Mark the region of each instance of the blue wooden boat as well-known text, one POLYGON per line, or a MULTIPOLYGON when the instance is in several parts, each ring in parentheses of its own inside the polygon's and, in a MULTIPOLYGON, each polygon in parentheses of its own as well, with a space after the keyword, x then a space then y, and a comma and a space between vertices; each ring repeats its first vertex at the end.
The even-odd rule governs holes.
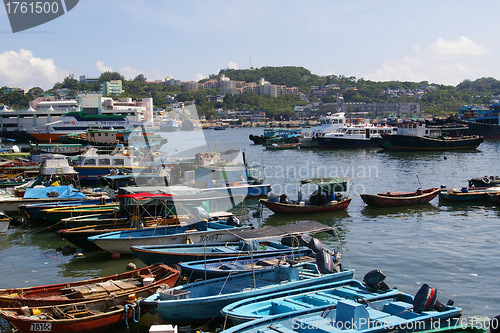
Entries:
POLYGON ((27 218, 30 222, 35 223, 43 223, 47 221, 46 216, 41 214, 40 212, 45 209, 60 207, 68 207, 90 205, 108 204, 114 201, 111 199, 86 199, 79 201, 74 201, 52 202, 51 203, 45 202, 39 203, 25 204, 19 205, 19 210, 22 215, 27 218))
POLYGON ((218 259, 223 258, 238 257, 251 254, 251 250, 253 254, 270 253, 275 253, 290 250, 291 248, 276 241, 263 241, 255 243, 242 241, 238 242, 205 244, 177 244, 163 245, 141 246, 132 246, 131 250, 139 259, 145 263, 156 263, 161 262, 170 265, 182 262, 195 261, 203 259, 218 259))
POLYGON ((424 284, 414 297, 407 294, 393 294, 386 298, 382 297, 369 298, 357 297, 346 299, 342 297, 332 304, 316 305, 298 310, 291 308, 277 314, 244 323, 223 331, 225 333, 248 333, 252 332, 271 333, 282 332, 333 333, 350 332, 362 333, 403 332, 423 331, 435 327, 436 323, 441 327, 451 326, 457 323, 462 314, 461 308, 442 304, 436 299, 437 293, 436 289, 424 284))
POLYGON ((172 324, 182 324, 205 323, 216 317, 221 317, 220 310, 225 306, 236 301, 257 296, 298 288, 334 282, 353 278, 354 270, 346 269, 339 272, 327 274, 320 273, 318 266, 312 263, 304 263, 302 267, 291 267, 281 266, 270 269, 238 274, 232 276, 185 284, 151 296, 142 300, 140 306, 172 324))
POLYGON ((112 232, 96 236, 88 237, 88 241, 93 242, 102 249, 111 253, 132 253, 131 246, 148 245, 173 244, 204 243, 229 242, 240 240, 232 231, 248 228, 237 225, 231 225, 222 220, 209 222, 203 221, 188 225, 182 225, 164 226, 153 228, 148 228, 133 230, 127 230, 112 232))
POLYGON ((334 306, 339 301, 343 299, 361 299, 372 302, 372 301, 382 299, 394 301, 399 300, 409 301, 412 297, 395 289, 390 289, 376 285, 368 285, 359 281, 352 279, 337 282, 296 289, 252 298, 233 303, 223 308, 221 312, 224 317, 231 320, 233 324, 240 324, 248 321, 290 312, 314 308, 322 306, 334 306))
POLYGON ((132 250, 139 258, 145 262, 162 262, 172 264, 203 259, 211 259, 227 257, 236 257, 244 255, 274 252, 278 252, 291 247, 311 246, 303 239, 302 235, 324 232, 334 235, 333 228, 320 223, 316 221, 301 221, 303 222, 274 227, 270 226, 256 229, 249 229, 234 231, 231 232, 237 236, 240 243, 216 243, 218 242, 203 244, 176 244, 144 246, 133 246, 132 250), (273 241, 281 237, 281 242, 273 241))
POLYGON ((206 279, 216 278, 230 275, 260 270, 265 269, 269 269, 275 266, 287 265, 292 262, 314 261, 315 256, 313 251, 309 248, 295 249, 290 248, 287 250, 283 250, 279 253, 275 253, 271 254, 267 253, 262 254, 241 256, 236 258, 229 258, 202 260, 179 263, 178 266, 184 276, 188 277, 189 280, 206 279))
POLYGON ((439 196, 440 200, 450 201, 457 202, 482 201, 486 201, 490 195, 500 194, 500 187, 493 187, 471 188, 464 187, 460 189, 444 189, 439 192, 439 196))

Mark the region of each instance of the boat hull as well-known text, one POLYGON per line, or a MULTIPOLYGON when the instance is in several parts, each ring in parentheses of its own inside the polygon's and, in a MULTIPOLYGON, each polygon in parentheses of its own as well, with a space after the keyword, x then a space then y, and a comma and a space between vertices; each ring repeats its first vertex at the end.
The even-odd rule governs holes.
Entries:
POLYGON ((440 200, 458 202, 483 201, 487 200, 490 195, 500 194, 500 189, 492 187, 493 188, 479 189, 475 188, 469 189, 465 192, 461 190, 457 189, 447 189, 439 191, 439 196, 440 200))
POLYGON ((290 214, 296 214, 317 213, 337 211, 347 209, 352 199, 350 198, 345 199, 345 200, 338 202, 333 201, 325 205, 316 206, 310 205, 305 205, 289 204, 276 202, 272 202, 267 199, 260 199, 260 202, 275 213, 290 214))
POLYGON ((147 275, 155 271, 166 274, 164 278, 159 278, 153 283, 147 286, 141 286, 134 289, 129 289, 122 292, 114 290, 114 294, 119 296, 124 293, 132 293, 147 290, 154 292, 161 286, 166 285, 172 287, 178 279, 180 273, 172 268, 164 265, 153 265, 147 267, 123 273, 101 278, 97 278, 74 282, 23 288, 0 289, 0 308, 12 308, 24 306, 34 307, 49 306, 88 301, 92 299, 100 299, 108 297, 110 295, 96 292, 81 297, 77 297, 76 293, 71 294, 63 294, 71 288, 75 288, 88 286, 109 281, 113 281, 129 279, 136 275, 147 275))
POLYGON ((369 140, 371 138, 363 139, 354 139, 344 138, 322 137, 318 137, 317 140, 320 148, 365 148, 376 147, 377 145, 369 140))
MULTIPOLYGON (((154 295, 146 299, 144 305, 150 308, 150 313, 157 313, 159 317, 170 323, 180 325, 205 322, 213 318, 222 316, 220 310, 226 306, 234 302, 249 298, 281 291, 290 290, 297 288, 306 287, 318 284, 330 283, 353 278, 353 270, 347 270, 337 273, 323 275, 315 278, 307 278, 286 283, 277 283, 270 279, 270 275, 274 274, 276 270, 266 270, 262 271, 238 274, 228 278, 227 277, 194 283, 173 288, 172 290, 181 291, 189 286, 191 291, 191 296, 187 298, 164 300, 160 299, 160 294, 154 295), (194 297, 194 288, 215 288, 210 290, 210 295, 197 297, 194 297), (220 293, 219 283, 223 283, 227 281, 222 289, 231 291, 224 293, 220 293), (252 278, 255 278, 255 284, 256 288, 251 287, 253 286, 252 278)), ((283 267, 277 267, 278 270, 283 267)))
POLYGON ((464 149, 476 149, 484 140, 484 138, 475 136, 455 138, 436 138, 422 137, 410 135, 383 135, 390 143, 390 150, 395 151, 417 151, 421 150, 440 151, 464 149))
POLYGON ((412 192, 408 194, 398 196, 398 193, 385 194, 381 193, 381 194, 372 195, 366 194, 360 194, 361 198, 366 204, 370 206, 383 207, 404 206, 409 205, 413 205, 427 203, 432 200, 437 196, 441 189, 433 188, 422 191, 422 194, 418 195, 417 192, 412 192))
POLYGON ((216 229, 209 228, 205 231, 196 231, 196 229, 190 230, 186 228, 174 227, 162 227, 112 233, 88 238, 89 241, 93 242, 102 249, 111 253, 132 253, 131 246, 155 245, 174 244, 220 243, 221 242, 234 242, 240 239, 230 231, 242 229, 243 228, 214 228, 216 229))
MULTIPOLYGON (((132 247, 133 252, 144 264, 161 262, 167 264, 176 264, 180 262, 186 262, 200 260, 204 258, 208 260, 212 259, 233 258, 246 255, 251 255, 250 251, 239 250, 239 244, 235 242, 233 243, 194 244, 161 245, 157 246, 152 246, 132 247)), ((254 255, 266 253, 279 253, 290 248, 284 245, 272 242, 266 250, 253 251, 254 255)))

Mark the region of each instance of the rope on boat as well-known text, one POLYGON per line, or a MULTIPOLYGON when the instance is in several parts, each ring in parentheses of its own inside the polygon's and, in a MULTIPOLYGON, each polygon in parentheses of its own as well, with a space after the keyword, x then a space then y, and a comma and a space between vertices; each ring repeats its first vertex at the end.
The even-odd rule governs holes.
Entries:
POLYGON ((132 304, 125 304, 124 311, 125 315, 125 319, 124 319, 127 330, 129 329, 128 318, 129 312, 132 311, 132 318, 135 324, 136 323, 137 324, 139 322, 141 314, 140 304, 137 303, 136 305, 132 304))

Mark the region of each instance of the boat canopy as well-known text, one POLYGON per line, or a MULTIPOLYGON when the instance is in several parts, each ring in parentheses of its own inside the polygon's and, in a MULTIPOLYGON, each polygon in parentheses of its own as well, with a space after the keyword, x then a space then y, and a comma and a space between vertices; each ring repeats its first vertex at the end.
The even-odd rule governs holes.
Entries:
POLYGON ((54 199, 58 198, 79 199, 85 199, 86 195, 73 187, 74 186, 48 186, 50 187, 34 188, 27 188, 23 197, 25 199, 39 199, 54 198, 54 199))
POLYGON ((232 231, 230 232, 238 237, 243 240, 265 239, 283 237, 283 236, 304 234, 309 233, 326 232, 334 236, 334 228, 325 225, 319 222, 310 220, 312 221, 305 221, 295 224, 291 224, 279 226, 269 226, 261 228, 255 229, 232 231))
POLYGON ((334 178, 314 178, 305 180, 301 180, 301 185, 310 184, 314 184, 318 185, 320 191, 326 193, 333 193, 337 191, 344 192, 347 190, 347 180, 342 178, 336 177, 334 178))

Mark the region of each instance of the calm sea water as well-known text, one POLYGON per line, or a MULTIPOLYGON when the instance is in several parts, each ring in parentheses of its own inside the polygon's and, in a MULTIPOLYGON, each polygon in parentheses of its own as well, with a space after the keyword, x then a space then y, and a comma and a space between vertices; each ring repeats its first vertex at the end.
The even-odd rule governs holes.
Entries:
MULTIPOLYGON (((356 269, 356 278, 362 280, 364 274, 378 267, 387 275, 386 283, 404 292, 415 294, 422 284, 426 283, 438 289, 438 299, 444 303, 451 299, 462 308, 465 319, 480 316, 494 317, 500 313, 500 294, 497 288, 500 284, 498 227, 500 208, 488 203, 466 204, 445 204, 436 198, 428 204, 405 208, 368 208, 359 197, 359 193, 375 193, 385 191, 407 191, 444 185, 457 188, 467 185, 468 179, 488 175, 500 175, 498 160, 500 141, 486 141, 478 149, 458 152, 424 152, 404 153, 382 152, 378 149, 354 149, 332 150, 310 149, 267 151, 261 146, 254 145, 248 138, 250 134, 261 135, 263 128, 243 128, 220 131, 208 130, 193 132, 165 133, 170 142, 162 149, 168 157, 208 143, 208 151, 238 148, 245 153, 246 161, 257 169, 256 175, 264 178, 278 194, 285 193, 292 198, 297 198, 298 180, 316 176, 337 176, 349 179, 349 194, 353 199, 347 211, 301 216, 275 215, 264 207, 261 218, 254 214, 259 209, 258 200, 249 200, 233 211, 255 226, 280 225, 303 220, 316 220, 336 228, 338 237, 318 235, 325 245, 342 250, 342 265, 356 269)), ((145 266, 132 256, 113 261, 110 254, 99 252, 84 252, 84 257, 60 254, 55 248, 68 244, 53 234, 31 229, 11 227, 6 235, 0 235, 0 288, 21 287, 72 281, 84 278, 109 275, 124 270, 127 263, 133 262, 138 266, 145 266)), ((150 315, 142 318, 139 325, 132 326, 131 331, 147 332, 149 325, 158 321, 150 315)), ((0 330, 7 333, 11 329, 3 322, 0 330)), ((309 194, 311 189, 306 188, 304 196, 309 194)))

